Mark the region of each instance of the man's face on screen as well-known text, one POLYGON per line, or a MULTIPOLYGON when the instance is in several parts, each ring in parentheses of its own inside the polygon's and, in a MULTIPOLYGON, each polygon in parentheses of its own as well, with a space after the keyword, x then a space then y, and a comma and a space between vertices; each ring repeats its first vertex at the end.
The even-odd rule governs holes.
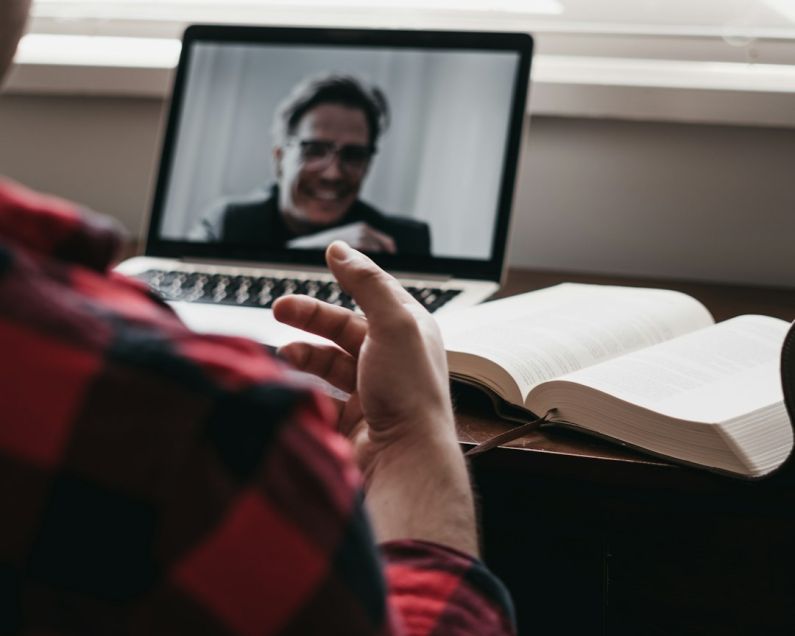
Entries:
POLYGON ((369 165, 371 153, 368 123, 363 112, 359 109, 337 104, 320 104, 306 113, 299 122, 294 133, 284 145, 273 149, 279 182, 280 211, 292 230, 298 231, 320 225, 329 225, 340 221, 357 198, 369 165))

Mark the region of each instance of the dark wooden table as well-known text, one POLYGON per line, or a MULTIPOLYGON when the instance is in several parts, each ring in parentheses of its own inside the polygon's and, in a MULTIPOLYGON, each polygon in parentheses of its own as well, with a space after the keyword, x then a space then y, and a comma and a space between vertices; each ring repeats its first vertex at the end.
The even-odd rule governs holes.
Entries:
MULTIPOLYGON (((741 481, 667 463, 603 441, 564 431, 539 431, 473 459, 471 464, 482 507, 484 553, 488 563, 506 582, 515 598, 521 634, 795 634, 795 471, 788 465, 780 474, 758 482, 741 481)), ((703 302, 718 321, 746 313, 760 313, 795 321, 795 289, 753 287, 523 271, 513 271, 502 294, 507 295, 569 281, 680 289, 703 302)), ((511 427, 494 416, 490 401, 474 389, 454 387, 461 444, 469 447, 511 427)))

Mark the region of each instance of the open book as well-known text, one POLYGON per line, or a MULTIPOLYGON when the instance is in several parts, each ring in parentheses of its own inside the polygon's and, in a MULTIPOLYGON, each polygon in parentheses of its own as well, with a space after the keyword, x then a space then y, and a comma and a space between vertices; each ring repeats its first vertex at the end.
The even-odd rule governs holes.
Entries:
POLYGON ((502 401, 539 416, 549 413, 549 424, 583 430, 659 456, 742 477, 757 478, 776 470, 787 458, 793 446, 793 431, 783 401, 779 367, 781 350, 789 324, 773 317, 746 315, 717 324, 703 305, 685 294, 666 290, 575 284, 564 284, 439 316, 452 377, 482 386, 502 401))

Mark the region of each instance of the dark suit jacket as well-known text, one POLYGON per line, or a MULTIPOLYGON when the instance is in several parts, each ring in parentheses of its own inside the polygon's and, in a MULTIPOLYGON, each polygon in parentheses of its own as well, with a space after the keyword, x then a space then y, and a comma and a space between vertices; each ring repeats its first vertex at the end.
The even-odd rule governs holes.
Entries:
MULTIPOLYGON (((243 244, 268 248, 284 248, 287 241, 297 237, 287 227, 278 209, 278 187, 274 185, 267 196, 261 198, 228 203, 222 213, 219 240, 237 244, 243 244)), ((424 222, 406 218, 386 215, 358 199, 339 222, 317 229, 321 231, 360 221, 392 237, 400 254, 430 255, 430 227, 424 222)))

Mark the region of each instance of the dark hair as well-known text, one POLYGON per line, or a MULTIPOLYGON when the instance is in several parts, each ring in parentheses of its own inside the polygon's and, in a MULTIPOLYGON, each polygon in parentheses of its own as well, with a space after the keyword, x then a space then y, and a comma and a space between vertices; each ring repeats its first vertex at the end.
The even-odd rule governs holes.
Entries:
POLYGON ((385 96, 381 90, 374 86, 367 86, 355 77, 335 74, 329 74, 306 79, 296 85, 277 109, 273 124, 274 143, 283 144, 289 136, 293 134, 303 116, 318 105, 325 104, 337 104, 361 110, 365 116, 369 129, 370 146, 375 150, 377 141, 381 133, 387 128, 389 121, 389 107, 385 96))

